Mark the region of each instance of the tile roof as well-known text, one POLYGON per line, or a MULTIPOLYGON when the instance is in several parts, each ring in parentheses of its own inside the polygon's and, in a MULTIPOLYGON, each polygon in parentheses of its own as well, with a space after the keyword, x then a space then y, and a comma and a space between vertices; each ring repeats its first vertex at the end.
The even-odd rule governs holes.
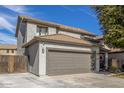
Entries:
POLYGON ((103 40, 103 35, 99 36, 97 36, 93 39, 98 40, 103 40))
POLYGON ((93 46, 93 44, 89 42, 82 39, 72 37, 67 35, 61 34, 54 34, 54 35, 40 36, 34 37, 34 39, 33 39, 27 43, 23 45, 23 47, 27 47, 28 46, 34 42, 38 40, 41 41, 45 41, 59 43, 70 44, 84 46, 93 46))
POLYGON ((110 49, 107 45, 106 45, 100 45, 100 51, 108 51, 109 53, 110 49))
POLYGON ((124 52, 124 49, 118 48, 111 48, 110 54, 111 53, 120 52, 124 52))
POLYGON ((15 45, 3 44, 1 44, 0 47, 0 49, 17 49, 17 46, 15 45))
POLYGON ((72 32, 77 33, 86 34, 87 35, 94 36, 96 35, 92 33, 79 28, 76 28, 72 27, 59 24, 52 22, 51 22, 40 20, 33 18, 25 16, 19 16, 18 19, 16 30, 16 37, 18 32, 20 22, 25 21, 37 24, 49 26, 56 27, 58 29, 72 32))

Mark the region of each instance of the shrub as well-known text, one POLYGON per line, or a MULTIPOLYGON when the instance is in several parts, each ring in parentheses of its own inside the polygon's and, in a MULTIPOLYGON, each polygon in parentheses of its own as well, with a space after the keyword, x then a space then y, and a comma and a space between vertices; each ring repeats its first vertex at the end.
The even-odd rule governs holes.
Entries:
POLYGON ((112 66, 110 68, 110 72, 120 72, 120 68, 112 66))

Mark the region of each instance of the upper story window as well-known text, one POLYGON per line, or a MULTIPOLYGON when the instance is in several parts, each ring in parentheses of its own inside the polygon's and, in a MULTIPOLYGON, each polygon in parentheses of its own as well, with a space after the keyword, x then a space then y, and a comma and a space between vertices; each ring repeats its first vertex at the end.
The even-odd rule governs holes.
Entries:
POLYGON ((37 30, 37 34, 40 35, 48 35, 48 28, 46 27, 39 27, 38 25, 37 30))

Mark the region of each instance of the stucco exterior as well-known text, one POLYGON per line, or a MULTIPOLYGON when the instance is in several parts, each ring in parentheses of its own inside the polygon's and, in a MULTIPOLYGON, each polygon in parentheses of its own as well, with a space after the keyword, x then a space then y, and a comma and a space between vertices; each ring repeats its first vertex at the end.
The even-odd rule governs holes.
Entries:
POLYGON ((98 47, 94 47, 93 46, 92 51, 95 51, 94 58, 95 56, 95 72, 99 72, 100 68, 99 57, 100 59, 99 54, 99 48, 98 47))
POLYGON ((26 28, 26 23, 20 23, 20 26, 17 37, 17 54, 23 54, 25 50, 24 49, 23 47, 22 49, 23 42, 24 44, 24 39, 26 35, 25 36, 26 28))
POLYGON ((37 29, 37 25, 31 23, 27 23, 27 32, 26 30, 27 36, 26 34, 27 38, 26 36, 27 40, 25 41, 27 42, 33 39, 34 37, 35 36, 36 36, 37 29))
MULTIPOLYGON (((29 61, 28 67, 28 71, 34 74, 39 76, 46 75, 47 73, 46 68, 47 70, 47 63, 48 59, 47 57, 49 49, 54 49, 52 48, 64 51, 62 50, 67 50, 66 52, 70 52, 70 51, 74 53, 74 51, 81 51, 82 53, 81 55, 80 53, 80 60, 82 59, 82 55, 83 53, 83 59, 90 59, 90 56, 87 57, 84 52, 88 52, 91 56, 93 54, 95 66, 95 72, 98 72, 99 70, 99 47, 97 47, 95 43, 89 41, 84 38, 82 38, 80 37, 84 35, 90 37, 94 36, 94 35, 84 31, 80 29, 74 28, 69 27, 56 24, 46 22, 36 21, 35 19, 35 23, 33 20, 29 20, 25 21, 23 17, 21 20, 22 21, 19 21, 17 29, 17 49, 18 53, 23 54, 24 54, 28 57, 29 61), (57 37, 55 41, 53 38, 47 39, 49 38, 40 41, 38 38, 37 37, 44 37, 46 37, 42 35, 49 35, 56 36, 56 34, 60 34, 61 35, 63 34, 67 36, 72 36, 69 38, 67 38, 67 41, 62 38, 64 37, 59 38, 57 37), (22 48, 23 45, 27 44, 30 43, 29 46, 23 46, 26 48, 22 48), (45 28, 45 31, 42 29, 45 28), (46 34, 41 34, 41 33, 45 33, 46 34), (36 37, 34 36, 38 36, 36 37), (36 38, 36 42, 35 40, 36 38), (89 47, 88 45, 89 43, 89 47), (71 41, 68 41, 69 40, 71 41)), ((78 53, 73 55, 73 56, 75 55, 78 57, 79 52, 76 52, 78 53)), ((87 64, 88 61, 83 61, 84 62, 87 64)), ((72 61, 69 62, 77 62, 72 60, 72 61)), ((87 65, 89 69, 89 67, 91 65, 87 65)), ((65 63, 66 63, 69 61, 67 60, 65 63)), ((71 58, 71 56, 68 57, 71 58)), ((64 56, 63 60, 65 58, 64 56)), ((58 62, 58 61, 59 60, 55 61, 58 62)), ((80 62, 82 63, 82 62, 81 60, 80 62)), ((65 53, 67 54, 69 53, 65 53)))
POLYGON ((17 50, 15 49, 0 49, 0 55, 16 55, 17 54, 17 50), (13 52, 12 53, 12 51, 13 51, 13 52))
POLYGON ((81 36, 81 34, 68 32, 66 31, 59 30, 58 32, 59 34, 63 34, 71 36, 76 38, 80 38, 81 36))
MULTIPOLYGON (((46 75, 46 69, 47 55, 48 49, 56 48, 57 49, 61 49, 65 50, 63 49, 79 51, 90 52, 92 53, 92 48, 85 47, 81 46, 68 45, 53 43, 44 42, 46 43, 42 42, 37 43, 39 42, 36 43, 32 45, 28 48, 26 49, 29 51, 27 55, 30 55, 31 59, 31 63, 33 62, 34 64, 30 66, 29 64, 29 70, 30 72, 35 74, 36 73, 38 74, 36 75, 43 76, 41 75, 46 75)), ((96 53, 97 57, 96 55, 97 59, 96 57, 97 60, 96 61, 96 71, 99 71, 99 57, 96 53)), ((93 49, 98 53, 99 53, 99 49, 96 47, 94 48, 93 49)))
MULTIPOLYGON (((25 51, 23 47, 22 49, 22 46, 23 44, 28 42, 34 38, 34 36, 39 36, 38 32, 37 31, 37 25, 32 23, 29 23, 25 22, 27 23, 22 22, 20 25, 19 32, 18 30, 17 43, 17 52, 20 54, 24 54, 24 50, 25 51)), ((57 28, 53 27, 48 27, 48 35, 57 34, 63 34, 71 36, 77 38, 81 38, 81 34, 77 33, 68 32, 68 31, 57 30, 57 28)))
POLYGON ((53 27, 48 27, 48 35, 55 34, 57 33, 57 29, 53 27))
POLYGON ((36 75, 39 75, 39 56, 40 58, 39 54, 40 50, 39 52, 39 43, 34 43, 33 45, 28 47, 26 50, 26 54, 28 58, 29 61, 28 66, 28 71, 36 75))

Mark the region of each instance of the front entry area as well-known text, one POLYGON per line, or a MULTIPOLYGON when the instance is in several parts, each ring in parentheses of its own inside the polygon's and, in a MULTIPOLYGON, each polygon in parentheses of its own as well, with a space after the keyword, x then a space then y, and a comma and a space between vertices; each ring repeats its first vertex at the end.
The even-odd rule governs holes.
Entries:
POLYGON ((57 75, 72 74, 83 73, 87 73, 91 72, 91 53, 72 51, 68 51, 52 50, 48 50, 47 56, 46 69, 46 74, 49 75, 57 75))
POLYGON ((105 55, 106 54, 102 53, 100 55, 100 71, 105 71, 105 55))
POLYGON ((100 71, 108 71, 108 50, 106 49, 102 49, 104 48, 100 49, 100 55, 99 53, 100 57, 99 55, 100 59, 99 57, 100 61, 100 71))

